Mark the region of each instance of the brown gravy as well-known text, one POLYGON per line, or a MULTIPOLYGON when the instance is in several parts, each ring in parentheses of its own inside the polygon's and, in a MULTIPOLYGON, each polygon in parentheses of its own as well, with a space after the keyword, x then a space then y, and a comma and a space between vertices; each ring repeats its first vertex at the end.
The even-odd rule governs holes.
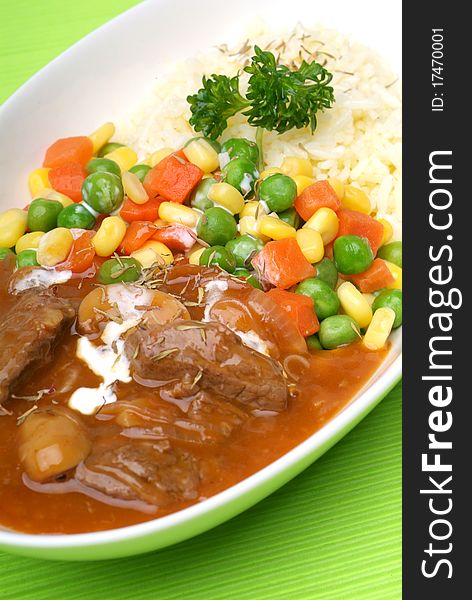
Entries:
MULTIPOLYGON (((277 416, 252 416, 217 447, 218 461, 214 461, 215 447, 208 446, 198 449, 199 457, 206 462, 206 478, 200 489, 201 495, 198 501, 218 493, 263 468, 306 439, 344 407, 380 365, 387 351, 369 352, 359 343, 331 351, 313 351, 310 367, 297 396, 289 401, 288 409, 277 416)), ((23 483, 23 471, 17 455, 18 418, 35 405, 32 401, 17 399, 6 402, 6 408, 13 414, 0 416, 0 526, 31 533, 74 533, 95 531, 121 527, 149 520, 184 508, 191 502, 176 502, 171 506, 151 514, 109 505, 79 493, 53 494, 34 492, 23 483)), ((97 386, 100 380, 75 355, 76 338, 69 336, 62 343, 52 363, 36 372, 14 391, 17 396, 33 395, 39 390, 54 387, 56 391, 35 403, 40 407, 55 402, 66 404, 71 392, 79 386, 97 386)), ((92 438, 111 424, 107 420, 89 415, 83 418, 92 438)), ((82 296, 91 289, 88 281, 77 290, 78 279, 66 286, 61 293, 68 296, 82 296)), ((15 300, 0 288, 0 318, 15 300)), ((126 384, 126 395, 143 397, 143 387, 133 382, 126 384)), ((5 281, 5 274, 0 264, 0 282, 5 281)))

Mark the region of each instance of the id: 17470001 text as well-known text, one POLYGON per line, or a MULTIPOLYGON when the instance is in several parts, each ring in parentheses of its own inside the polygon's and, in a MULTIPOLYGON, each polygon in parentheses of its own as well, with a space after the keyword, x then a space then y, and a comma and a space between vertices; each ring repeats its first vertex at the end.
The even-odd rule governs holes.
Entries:
POLYGON ((431 110, 434 112, 442 112, 444 109, 444 79, 443 75, 444 65, 444 31, 441 27, 440 29, 432 29, 431 46, 431 64, 432 70, 431 72, 433 93, 431 105, 431 110))

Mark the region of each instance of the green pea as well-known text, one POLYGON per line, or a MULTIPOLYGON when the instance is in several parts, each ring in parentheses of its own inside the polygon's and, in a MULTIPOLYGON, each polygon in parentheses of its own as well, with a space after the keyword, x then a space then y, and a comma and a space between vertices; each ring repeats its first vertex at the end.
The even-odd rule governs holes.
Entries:
POLYGON ((271 212, 282 212, 292 207, 297 195, 297 187, 295 181, 289 176, 280 173, 276 173, 265 178, 262 182, 259 189, 259 194, 260 200, 265 202, 271 212))
POLYGON ((3 260, 9 257, 9 256, 13 256, 15 255, 13 251, 11 249, 7 248, 0 248, 0 260, 3 260))
POLYGON ((328 350, 349 344, 361 338, 360 335, 359 327, 355 320, 346 315, 334 315, 323 320, 320 324, 320 329, 318 333, 320 342, 323 348, 328 350))
POLYGON ((307 346, 309 350, 322 350, 323 348, 319 340, 318 334, 314 334, 306 338, 306 340, 307 346))
POLYGON ((28 228, 31 232, 36 231, 48 232, 57 226, 57 219, 59 214, 63 209, 63 205, 58 201, 39 198, 32 201, 28 210, 27 224, 28 228))
POLYGON ((317 278, 308 278, 301 282, 296 289, 296 293, 302 294, 312 298, 314 304, 314 308, 317 316, 320 321, 334 315, 338 312, 340 306, 340 302, 337 295, 325 281, 317 278))
POLYGON ((401 240, 396 242, 392 242, 381 247, 378 251, 377 256, 382 259, 386 260, 402 268, 402 244, 401 240))
POLYGON ((338 277, 338 272, 335 265, 333 261, 325 257, 319 262, 314 265, 316 269, 316 278, 321 280, 328 284, 330 288, 334 289, 337 283, 338 277))
POLYGON ((147 174, 151 169, 152 168, 148 165, 144 164, 137 164, 129 169, 129 173, 130 172, 137 176, 141 183, 144 181, 145 177, 147 174))
POLYGON ((202 180, 194 190, 190 197, 190 203, 192 207, 202 211, 204 211, 214 206, 214 202, 208 198, 209 189, 218 181, 211 177, 209 177, 202 180))
POLYGON ((205 211, 203 215, 200 219, 197 226, 197 236, 211 246, 221 245, 222 246, 235 237, 237 233, 237 224, 235 218, 227 211, 219 207, 214 207, 205 211))
POLYGON ((399 327, 402 323, 402 291, 397 289, 389 290, 385 289, 375 299, 372 305, 372 310, 375 312, 378 308, 385 307, 391 308, 395 313, 395 318, 393 328, 399 327))
POLYGON ((115 142, 111 142, 107 144, 106 144, 102 147, 98 153, 98 157, 102 158, 103 157, 107 154, 108 154, 117 149, 124 146, 124 144, 119 143, 115 142))
POLYGON ((235 187, 245 197, 252 193, 253 193, 256 180, 258 179, 259 175, 256 165, 250 160, 244 157, 232 159, 224 168, 222 172, 223 181, 235 187))
POLYGON ((230 138, 224 142, 221 148, 221 153, 227 153, 231 159, 242 157, 248 159, 253 163, 257 165, 259 158, 259 150, 255 142, 253 142, 245 138, 230 138))
POLYGON ((355 274, 362 273, 368 269, 371 265, 373 260, 373 252, 367 239, 354 235, 346 235, 337 238, 334 243, 333 248, 335 264, 339 272, 346 274, 355 274))
POLYGON ((39 264, 37 261, 37 251, 33 249, 27 249, 20 252, 16 257, 16 266, 18 269, 23 267, 32 266, 38 266, 39 264))
POLYGON ((278 213, 279 218, 283 221, 287 223, 296 229, 300 228, 303 222, 301 218, 297 212, 294 208, 290 208, 278 213))
POLYGON ((251 260, 264 246, 262 241, 249 235, 242 235, 227 242, 226 247, 233 255, 235 258, 237 267, 251 269, 251 260))
POLYGON ((237 277, 245 279, 247 283, 254 287, 263 291, 263 287, 260 282, 257 278, 255 274, 244 268, 236 268, 233 274, 237 277))
POLYGON ((208 138, 201 136, 196 136, 191 138, 185 143, 184 148, 190 144, 193 140, 199 139, 203 139, 218 153, 222 152, 221 151, 221 145, 218 141, 208 138))
POLYGON ((98 273, 98 281, 102 284, 111 284, 121 282, 130 283, 135 281, 140 277, 142 266, 136 259, 129 257, 130 258, 110 259, 104 262, 101 266, 98 273))
POLYGON ((95 224, 95 218, 87 208, 82 203, 75 203, 64 208, 60 213, 57 220, 57 226, 71 229, 74 228, 85 229, 89 230, 93 228, 95 224))
POLYGON ((223 246, 219 245, 215 245, 204 250, 200 257, 199 263, 203 266, 211 266, 215 265, 219 266, 227 272, 231 273, 235 270, 236 264, 235 260, 231 253, 223 246))
POLYGON ((123 200, 124 194, 121 179, 112 173, 98 172, 90 174, 84 181, 82 187, 82 195, 83 201, 96 211, 103 214, 109 214, 119 207, 123 200))
POLYGON ((103 158, 93 158, 87 163, 86 168, 87 172, 90 174, 98 172, 103 172, 112 173, 120 177, 121 177, 121 170, 118 164, 114 161, 109 159, 103 158))

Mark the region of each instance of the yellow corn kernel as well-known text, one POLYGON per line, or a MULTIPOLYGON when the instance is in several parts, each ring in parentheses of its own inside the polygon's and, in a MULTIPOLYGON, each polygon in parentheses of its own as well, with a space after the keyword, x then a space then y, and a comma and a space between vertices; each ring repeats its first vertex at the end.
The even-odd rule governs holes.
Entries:
POLYGON ((203 247, 200 247, 200 245, 196 244, 198 247, 189 254, 188 257, 189 264, 195 265, 199 265, 200 263, 200 257, 205 250, 207 248, 203 247))
POLYGON ((328 178, 328 182, 335 192, 338 197, 338 199, 342 201, 344 197, 345 193, 345 186, 343 182, 337 178, 328 178))
POLYGON ((175 202, 162 202, 159 207, 159 217, 168 223, 179 223, 192 228, 196 227, 201 215, 200 213, 193 209, 175 202))
POLYGON ((275 167, 269 167, 261 172, 259 178, 261 181, 270 175, 277 173, 282 173, 282 169, 275 167))
POLYGON ((291 156, 284 159, 280 168, 281 168, 282 173, 292 177, 296 176, 300 176, 313 177, 313 167, 310 159, 291 156))
POLYGON ((124 220, 117 216, 109 216, 104 219, 95 235, 92 239, 92 244, 94 247, 97 255, 101 257, 107 257, 112 255, 116 251, 124 237, 127 228, 124 220))
POLYGON ((115 161, 119 166, 122 173, 127 171, 137 163, 137 154, 130 148, 126 146, 122 146, 104 156, 106 158, 115 161))
POLYGON ((10 209, 0 214, 0 248, 11 248, 17 243, 18 239, 24 235, 27 227, 27 212, 20 209, 13 208, 15 209, 10 209))
POLYGON ((154 152, 147 158, 146 162, 149 166, 153 167, 158 164, 162 160, 174 152, 174 148, 165 147, 154 152))
POLYGON ((207 195, 208 198, 215 203, 226 209, 234 215, 240 213, 243 209, 245 205, 244 198, 240 192, 236 188, 229 184, 224 182, 220 182, 212 185, 209 189, 207 195))
POLYGON ((296 231, 296 239, 305 258, 311 263, 318 262, 323 259, 324 253, 324 247, 322 238, 318 231, 310 229, 301 229, 296 231))
POLYGON ((239 223, 239 231, 241 235, 250 235, 264 242, 266 242, 271 239, 259 231, 257 221, 255 217, 248 215, 240 218, 239 223))
POLYGON ((392 329, 395 318, 395 314, 394 310, 388 307, 381 307, 376 310, 364 336, 363 343, 369 350, 379 350, 383 348, 392 329))
POLYGON ((296 175, 292 177, 296 184, 297 188, 297 196, 298 196, 308 187, 314 183, 314 179, 310 177, 303 175, 296 175))
POLYGON ((40 239, 37 251, 37 261, 41 266, 52 267, 66 260, 70 252, 73 242, 73 237, 71 231, 66 228, 58 227, 44 234, 40 239))
POLYGON ((31 172, 28 177, 28 185, 30 192, 32 198, 38 197, 45 189, 50 188, 50 184, 48 176, 50 168, 38 168, 31 172))
POLYGON ((382 246, 386 244, 390 241, 393 236, 393 228, 390 222, 385 219, 377 219, 377 221, 381 223, 384 227, 382 240, 380 246, 382 246))
POLYGON ((343 208, 357 211, 366 214, 370 214, 371 210, 371 204, 369 199, 367 195, 360 189, 351 185, 347 185, 344 189, 344 196, 341 201, 343 208))
POLYGON ((38 231, 33 232, 24 234, 23 236, 19 238, 15 246, 15 251, 17 254, 25 250, 36 249, 38 248, 40 240, 44 234, 44 232, 38 231))
POLYGON ((240 217, 244 217, 249 216, 255 217, 259 206, 261 204, 257 201, 248 201, 250 202, 246 202, 243 208, 239 213, 240 217))
POLYGON ((304 225, 303 228, 313 229, 319 232, 325 245, 329 244, 336 237, 339 227, 339 220, 335 212, 331 208, 323 207, 316 211, 304 225))
POLYGON ((48 198, 48 195, 56 191, 51 188, 47 187, 46 188, 42 188, 35 196, 32 196, 33 201, 35 199, 42 198, 40 199, 47 198, 48 198))
POLYGON ((363 295, 366 300, 369 304, 371 307, 376 297, 374 294, 370 293, 363 293, 363 295))
POLYGON ((93 154, 97 154, 100 149, 111 139, 115 132, 115 125, 111 122, 107 122, 101 126, 95 131, 89 135, 89 139, 92 141, 93 147, 93 154))
POLYGON ((394 282, 386 287, 389 289, 398 289, 402 290, 402 268, 401 268, 395 264, 385 260, 385 263, 392 274, 394 278, 394 282))
POLYGON ((259 219, 257 225, 259 232, 273 240, 278 240, 288 238, 296 238, 296 229, 283 221, 277 217, 265 215, 259 219))
POLYGON ((122 172, 122 180, 123 188, 125 193, 134 203, 138 204, 142 204, 146 203, 150 199, 143 185, 140 180, 135 174, 128 171, 122 172))
POLYGON ((372 310, 370 305, 367 300, 359 290, 350 282, 347 281, 342 283, 337 290, 338 297, 344 312, 355 320, 362 329, 368 326, 372 319, 372 310))
POLYGON ((203 138, 198 138, 191 141, 188 145, 183 148, 183 152, 190 163, 191 163, 197 166, 205 173, 210 173, 219 168, 219 159, 218 154, 214 148, 203 138))
POLYGON ((168 225, 168 222, 167 222, 162 219, 158 219, 154 221, 154 224, 158 227, 163 227, 168 225))
POLYGON ((164 244, 158 241, 151 240, 146 242, 136 251, 132 252, 130 256, 138 261, 145 269, 157 264, 162 267, 169 265, 173 262, 173 255, 170 249, 164 244))
POLYGON ((42 197, 52 200, 56 200, 60 202, 64 208, 74 203, 72 199, 65 195, 52 189, 44 190, 44 194, 42 197))

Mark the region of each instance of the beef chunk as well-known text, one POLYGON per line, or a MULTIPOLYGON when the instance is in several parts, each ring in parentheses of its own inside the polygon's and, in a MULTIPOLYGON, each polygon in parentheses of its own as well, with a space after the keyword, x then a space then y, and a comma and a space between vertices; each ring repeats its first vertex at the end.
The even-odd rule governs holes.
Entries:
POLYGON ((197 460, 186 452, 157 444, 134 442, 93 454, 77 467, 75 477, 79 482, 108 496, 123 500, 140 500, 159 507, 164 507, 176 500, 193 500, 197 498, 200 479, 197 460))
POLYGON ((131 361, 133 373, 142 379, 165 381, 174 380, 181 381, 197 389, 205 390, 231 401, 235 401, 255 409, 281 411, 286 408, 288 389, 280 365, 272 359, 244 345, 238 336, 225 326, 215 322, 206 323, 180 320, 163 327, 153 327, 138 329, 129 336, 127 342, 127 354, 131 361))
POLYGON ((20 294, 17 301, 6 314, 0 325, 0 403, 7 399, 11 388, 23 373, 51 359, 55 344, 61 335, 72 322, 75 317, 75 310, 69 301, 58 298, 46 291, 31 290, 20 294))
POLYGON ((116 424, 122 427, 121 435, 130 439, 168 441, 175 446, 190 448, 219 444, 249 418, 247 412, 234 404, 200 390, 190 396, 188 386, 186 398, 177 397, 180 390, 171 385, 169 389, 161 390, 161 396, 154 396, 152 400, 140 398, 129 400, 122 400, 105 406, 100 414, 114 415, 116 424))
POLYGON ((200 391, 189 405, 188 416, 190 422, 195 427, 199 427, 203 433, 205 442, 212 441, 220 442, 247 420, 248 414, 243 410, 231 403, 220 399, 217 403, 212 396, 206 392, 200 391))

